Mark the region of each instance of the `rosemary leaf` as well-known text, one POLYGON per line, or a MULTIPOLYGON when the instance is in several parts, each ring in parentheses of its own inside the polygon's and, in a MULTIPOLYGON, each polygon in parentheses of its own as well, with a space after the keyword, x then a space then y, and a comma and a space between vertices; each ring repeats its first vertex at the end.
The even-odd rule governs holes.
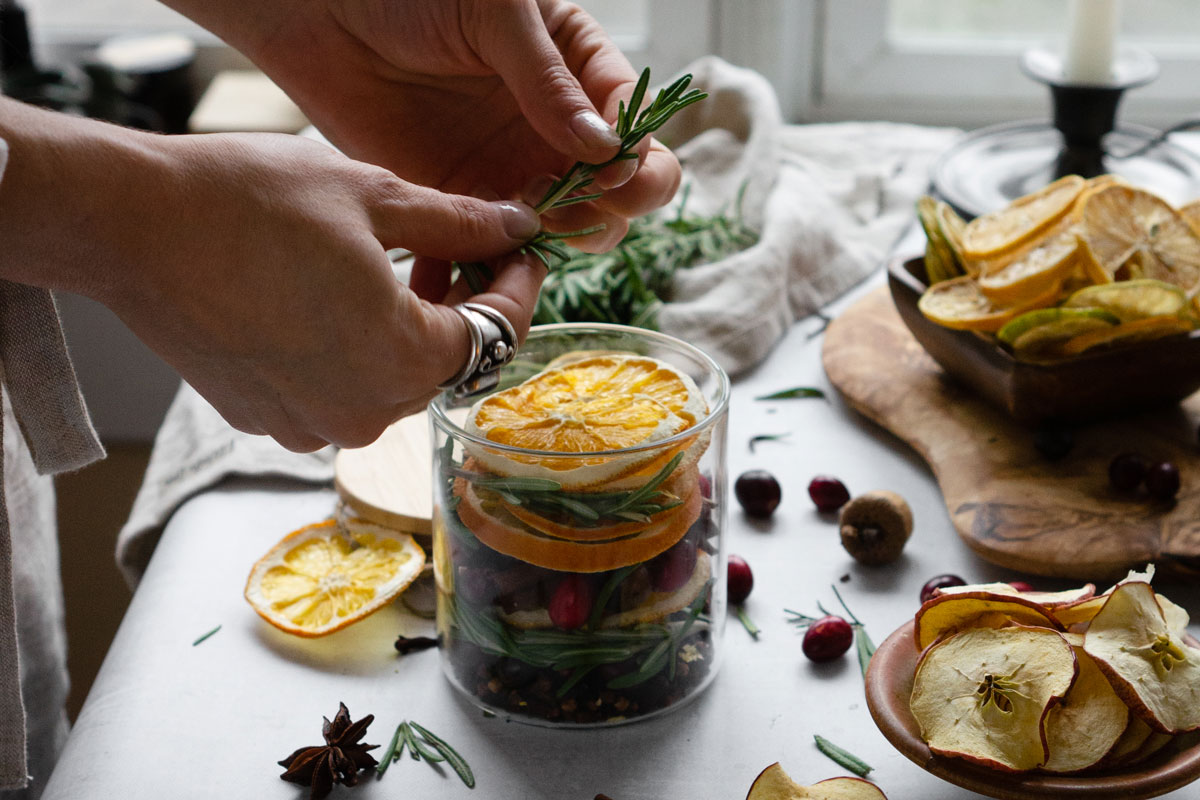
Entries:
POLYGON ((847 751, 819 735, 814 735, 814 739, 818 749, 824 754, 844 768, 860 777, 865 777, 873 768, 860 759, 847 751))
POLYGON ((194 640, 192 644, 193 647, 198 645, 217 633, 222 628, 222 624, 217 626, 203 634, 194 640))
POLYGON ((468 764, 456 750, 443 740, 424 727, 415 722, 410 722, 412 727, 425 741, 438 750, 463 781, 470 788, 475 788, 475 778, 468 764))
POLYGON ((755 453, 755 447, 757 443, 767 441, 780 441, 791 434, 784 432, 786 433, 774 434, 765 434, 753 436, 749 441, 749 449, 751 453, 755 453))
POLYGON ((626 578, 638 567, 637 563, 620 569, 614 572, 605 583, 598 594, 586 624, 588 629, 596 629, 603 615, 604 610, 615 591, 626 578))
POLYGON ((398 725, 389 744, 382 755, 376 768, 377 776, 382 777, 389 767, 398 756, 398 746, 400 746, 402 741, 402 724, 398 725))
POLYGON ((790 399, 803 398, 825 398, 825 393, 820 389, 809 387, 796 387, 779 391, 754 398, 759 401, 770 400, 790 399))
POLYGON ((874 653, 875 647, 865 629, 861 624, 854 625, 856 652, 862 674, 865 680, 870 660, 874 653))
POLYGON ((739 620, 749 635, 755 640, 757 640, 761 631, 750 618, 742 605, 736 606, 736 615, 739 620))
POLYGON ((406 724, 406 737, 411 751, 419 756, 429 763, 438 763, 446 760, 444 756, 438 751, 427 744, 413 732, 413 725, 415 724, 410 722, 406 724))

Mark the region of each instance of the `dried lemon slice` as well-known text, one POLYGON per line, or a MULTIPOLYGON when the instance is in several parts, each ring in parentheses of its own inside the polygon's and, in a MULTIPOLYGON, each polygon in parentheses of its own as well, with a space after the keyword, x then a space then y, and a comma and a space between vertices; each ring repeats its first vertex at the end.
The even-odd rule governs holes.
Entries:
POLYGON ((1111 278, 1152 278, 1174 284, 1192 296, 1200 285, 1200 236, 1177 211, 1162 199, 1146 191, 1121 185, 1112 185, 1090 196, 1084 205, 1079 233, 1098 269, 1111 278))
POLYGON ((562 457, 571 455, 611 451, 651 444, 690 428, 707 414, 707 403, 693 379, 669 364, 649 357, 626 354, 604 354, 569 362, 542 372, 519 385, 484 398, 473 406, 466 420, 466 429, 476 436, 507 446, 545 452, 548 456, 518 454, 472 445, 471 454, 491 472, 509 476, 533 476, 553 479, 568 489, 585 488, 605 483, 637 469, 661 454, 651 449, 626 456, 562 457))
POLYGON ((962 277, 938 283, 926 290, 918 302, 918 307, 927 318, 946 327, 963 330, 995 331, 1023 311, 1052 304, 1059 295, 1059 284, 1052 284, 1039 295, 1020 305, 1006 306, 997 303, 980 291, 977 281, 969 276, 962 277))
POLYGON ((989 259, 1026 242, 1051 226, 1069 211, 1087 181, 1076 175, 1068 175, 1037 191, 1019 198, 1003 209, 976 218, 967 224, 962 236, 963 253, 969 259, 989 259))
POLYGON ((388 604, 418 576, 425 562, 425 554, 410 535, 353 518, 342 525, 333 520, 312 524, 289 534, 268 551, 252 568, 244 592, 246 599, 263 619, 283 631, 305 637, 322 636, 341 629, 368 616, 388 604))
POLYGON ((1185 312, 1188 307, 1188 300, 1184 291, 1175 285, 1152 279, 1141 279, 1086 287, 1072 294, 1062 305, 1068 308, 1101 308, 1110 312, 1122 321, 1130 321, 1149 317, 1175 315, 1185 312))
POLYGON ((1189 332, 1193 329, 1192 322, 1175 316, 1162 316, 1135 320, 1105 329, 1095 330, 1080 334, 1063 343, 1062 352, 1066 355, 1077 355, 1098 346, 1138 342, 1189 332))
POLYGON ((1024 256, 996 270, 982 275, 978 278, 980 291, 998 303, 1012 305, 1042 294, 1052 285, 1059 284, 1069 276, 1078 263, 1079 239, 1073 230, 1068 230, 1050 238, 1024 256))

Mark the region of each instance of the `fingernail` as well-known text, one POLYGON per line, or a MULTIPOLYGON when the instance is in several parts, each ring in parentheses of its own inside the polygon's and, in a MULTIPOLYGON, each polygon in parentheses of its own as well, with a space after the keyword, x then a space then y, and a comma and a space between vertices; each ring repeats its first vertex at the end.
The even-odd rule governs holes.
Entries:
POLYGON ((572 118, 571 125, 573 131, 586 145, 605 148, 616 147, 621 144, 621 139, 613 129, 597 114, 591 111, 581 111, 572 118))
POLYGON ((541 222, 534 209, 525 204, 511 201, 502 201, 491 204, 499 210, 505 232, 510 237, 516 240, 525 241, 536 235, 541 230, 541 222))
POLYGON ((602 174, 597 176, 597 182, 603 189, 613 189, 623 185, 629 181, 637 171, 638 165, 638 159, 627 159, 604 170, 602 174))

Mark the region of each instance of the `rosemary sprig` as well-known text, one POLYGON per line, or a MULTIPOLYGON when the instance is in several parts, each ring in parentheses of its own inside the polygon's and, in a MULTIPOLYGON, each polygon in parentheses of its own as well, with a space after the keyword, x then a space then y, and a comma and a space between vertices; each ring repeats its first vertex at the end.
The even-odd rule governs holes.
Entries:
POLYGON ((568 248, 570 258, 555 268, 544 281, 534 316, 534 325, 561 322, 604 322, 656 329, 658 310, 670 296, 674 274, 680 270, 716 261, 748 247, 757 241, 759 235, 742 221, 740 191, 732 216, 723 211, 710 217, 685 214, 688 192, 685 186, 676 217, 667 219, 652 215, 634 220, 622 242, 607 253, 591 254, 568 248))
POLYGON ((754 640, 758 640, 761 630, 750 618, 743 605, 737 605, 735 611, 737 617, 747 632, 754 640))
POLYGON ((222 626, 220 624, 212 629, 201 635, 193 641, 192 646, 197 646, 221 630, 222 626))
POLYGON ((648 522, 653 515, 680 505, 682 501, 674 495, 658 490, 680 463, 684 454, 681 450, 645 484, 634 490, 611 492, 584 493, 563 491, 560 483, 550 479, 530 477, 499 477, 453 467, 449 470, 454 476, 463 478, 478 488, 495 492, 506 502, 512 505, 525 507, 537 513, 569 517, 573 526, 580 527, 596 526, 614 521, 648 522))
POLYGON ((856 756, 819 735, 814 735, 814 739, 818 749, 824 754, 844 768, 860 777, 865 777, 873 768, 856 756))
POLYGON ((424 760, 431 764, 444 762, 450 765, 468 788, 474 788, 475 780, 472 770, 459 753, 445 741, 415 721, 402 721, 398 726, 376 769, 377 775, 382 777, 392 763, 399 760, 406 748, 414 760, 424 760))
MULTIPOLYGON (((707 96, 704 92, 688 89, 692 76, 687 74, 660 91, 644 110, 642 105, 649 84, 650 72, 647 67, 641 74, 628 103, 620 102, 615 130, 621 140, 618 152, 611 160, 598 164, 576 162, 565 174, 552 184, 534 210, 540 215, 552 209, 597 198, 599 193, 578 194, 592 184, 595 174, 609 165, 638 157, 633 151, 644 137, 656 131, 677 112, 707 96)), ((558 240, 585 235, 601 230, 602 226, 566 233, 540 232, 516 251, 535 256, 549 268, 567 259, 568 253, 558 240)), ((480 262, 457 263, 460 273, 474 292, 479 293, 491 276, 488 266, 480 262)))
POLYGON ((831 588, 845 611, 850 616, 855 633, 856 652, 862 673, 865 679, 870 660, 874 653, 876 648, 866 631, 863 623, 851 611, 841 596, 836 586, 831 584, 831 588))

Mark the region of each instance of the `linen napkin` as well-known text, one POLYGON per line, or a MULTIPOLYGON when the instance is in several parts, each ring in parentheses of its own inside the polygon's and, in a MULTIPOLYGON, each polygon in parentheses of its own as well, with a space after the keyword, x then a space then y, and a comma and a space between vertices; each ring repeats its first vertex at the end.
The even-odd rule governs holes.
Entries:
MULTIPOLYGON (((762 75, 710 56, 691 64, 692 85, 709 93, 709 98, 682 111, 660 131, 660 138, 674 148, 683 163, 689 213, 707 215, 728 209, 744 185, 743 217, 762 233, 756 246, 714 263, 678 273, 671 298, 658 313, 661 329, 705 349, 732 374, 758 364, 794 321, 821 308, 874 271, 914 216, 914 200, 928 188, 931 162, 961 134, 958 130, 876 122, 785 125, 773 88, 762 75)), ((127 580, 135 586, 170 515, 183 501, 231 476, 284 476, 318 484, 333 481, 333 448, 306 455, 290 453, 268 439, 235 432, 190 386, 182 385, 156 438, 144 482, 118 539, 117 560, 127 580)))

